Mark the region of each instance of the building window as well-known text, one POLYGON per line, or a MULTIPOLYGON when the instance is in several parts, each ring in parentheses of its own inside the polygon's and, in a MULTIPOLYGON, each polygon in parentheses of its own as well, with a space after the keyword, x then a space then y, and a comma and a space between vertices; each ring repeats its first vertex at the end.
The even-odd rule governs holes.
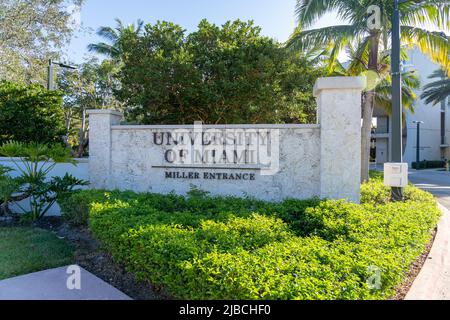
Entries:
POLYGON ((378 117, 377 120, 376 134, 388 134, 390 130, 389 125, 389 118, 387 117, 378 117))

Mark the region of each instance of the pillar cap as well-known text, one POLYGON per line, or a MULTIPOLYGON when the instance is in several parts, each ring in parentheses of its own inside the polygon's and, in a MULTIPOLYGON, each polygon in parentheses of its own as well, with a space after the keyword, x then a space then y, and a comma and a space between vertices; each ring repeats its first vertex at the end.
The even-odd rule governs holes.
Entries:
POLYGON ((111 115, 123 117, 123 113, 118 111, 113 110, 97 109, 90 109, 92 110, 87 110, 87 114, 90 115, 96 114, 105 115, 111 115))
POLYGON ((316 82, 313 93, 315 97, 319 97, 318 96, 322 90, 329 90, 350 89, 363 90, 367 85, 367 81, 366 77, 333 77, 319 78, 316 82))

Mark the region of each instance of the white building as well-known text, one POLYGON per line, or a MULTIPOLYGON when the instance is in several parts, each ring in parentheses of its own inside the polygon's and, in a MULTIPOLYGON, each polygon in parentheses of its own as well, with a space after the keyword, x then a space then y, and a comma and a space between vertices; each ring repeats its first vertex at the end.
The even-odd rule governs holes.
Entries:
MULTIPOLYGON (((417 139, 417 126, 413 121, 424 121, 420 128, 420 161, 426 160, 430 161, 439 160, 450 159, 450 100, 438 105, 426 104, 420 97, 423 93, 422 89, 416 92, 418 99, 415 105, 415 113, 406 112, 406 128, 403 133, 404 137, 404 161, 410 164, 416 161, 417 139)), ((392 161, 391 127, 391 120, 384 110, 375 109, 374 114, 376 126, 373 133, 371 156, 372 160, 378 164, 392 161)), ((422 88, 429 83, 438 79, 428 79, 432 72, 439 69, 439 65, 434 64, 430 59, 418 50, 412 50, 410 53, 410 61, 407 62, 409 68, 416 70, 420 79, 422 88)))

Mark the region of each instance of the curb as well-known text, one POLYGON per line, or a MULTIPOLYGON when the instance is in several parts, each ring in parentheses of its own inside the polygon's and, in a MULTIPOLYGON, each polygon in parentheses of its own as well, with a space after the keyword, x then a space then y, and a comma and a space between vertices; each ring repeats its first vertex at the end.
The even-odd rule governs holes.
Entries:
POLYGON ((435 240, 428 257, 423 267, 405 298, 405 300, 450 300, 450 211, 440 204, 438 204, 439 207, 443 214, 443 215, 438 225, 435 240))

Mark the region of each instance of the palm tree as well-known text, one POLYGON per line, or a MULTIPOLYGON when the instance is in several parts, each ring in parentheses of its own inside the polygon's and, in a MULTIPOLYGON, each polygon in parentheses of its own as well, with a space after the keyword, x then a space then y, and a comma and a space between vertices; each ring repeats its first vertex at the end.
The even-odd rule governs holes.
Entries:
MULTIPOLYGON (((367 66, 368 62, 368 50, 359 53, 355 48, 361 48, 360 43, 353 47, 350 43, 346 48, 347 54, 350 59, 344 65, 337 60, 334 69, 329 75, 332 76, 354 76, 365 75, 368 80, 368 89, 373 89, 375 96, 375 107, 383 110, 387 115, 392 115, 392 91, 391 64, 389 51, 380 52, 378 66, 379 73, 374 73, 369 71, 367 66)), ((404 111, 415 112, 415 104, 417 97, 414 91, 420 89, 420 80, 417 74, 414 70, 410 70, 402 72, 402 104, 404 111)), ((401 51, 402 60, 408 60, 406 49, 401 51)), ((321 63, 328 63, 329 59, 325 57, 321 63)), ((406 125, 406 115, 404 112, 404 125, 406 125)))
MULTIPOLYGON (((363 47, 360 43, 353 47, 350 43, 346 48, 347 54, 350 59, 347 63, 347 69, 338 61, 332 75, 349 76, 358 76, 362 74, 368 78, 368 89, 373 89, 375 100, 375 107, 382 108, 387 114, 392 115, 392 89, 391 66, 391 57, 389 51, 381 51, 379 54, 379 59, 377 67, 378 73, 371 72, 368 67, 368 60, 369 54, 367 46, 364 51, 357 51, 363 47)), ((420 81, 418 76, 414 70, 403 71, 401 76, 402 84, 402 105, 404 109, 414 113, 414 108, 417 97, 414 91, 420 89, 420 81)), ((408 55, 406 50, 402 48, 401 53, 402 60, 408 60, 408 55)))
POLYGON ((424 87, 424 92, 421 97, 427 104, 431 104, 435 105, 444 101, 450 96, 450 79, 447 73, 442 69, 438 69, 430 75, 429 79, 440 79, 429 84, 424 87))
MULTIPOLYGON (((357 50, 359 56, 367 55, 367 70, 374 73, 380 74, 379 54, 390 49, 391 17, 393 10, 393 0, 297 0, 296 13, 300 23, 288 43, 288 47, 299 50, 310 50, 314 48, 327 48, 330 55, 328 61, 329 71, 333 70, 338 61, 338 57, 348 44, 359 43, 357 50), (318 19, 330 12, 336 12, 340 19, 349 22, 346 24, 308 30, 318 19), (381 13, 379 26, 369 28, 368 20, 369 16, 368 8, 373 5, 377 6, 381 13)), ((429 0, 425 2, 418 3, 411 1, 400 4, 401 20, 402 27, 401 32, 402 43, 411 47, 416 46, 434 61, 442 65, 445 70, 450 70, 450 60, 448 54, 450 50, 450 39, 443 33, 425 30, 420 26, 427 25, 432 25, 445 30, 450 30, 450 4, 448 0, 429 0)), ((367 181, 369 177, 369 166, 371 127, 376 95, 374 87, 363 92, 362 103, 363 126, 362 131, 362 181, 367 181)))
POLYGON ((109 27, 102 27, 97 31, 97 35, 105 39, 109 43, 103 42, 88 45, 88 51, 100 54, 105 55, 110 58, 116 60, 120 60, 122 54, 122 50, 120 44, 121 39, 128 35, 138 35, 142 32, 144 24, 143 20, 138 20, 136 24, 124 25, 120 19, 116 18, 115 20, 117 25, 115 28, 109 27))

